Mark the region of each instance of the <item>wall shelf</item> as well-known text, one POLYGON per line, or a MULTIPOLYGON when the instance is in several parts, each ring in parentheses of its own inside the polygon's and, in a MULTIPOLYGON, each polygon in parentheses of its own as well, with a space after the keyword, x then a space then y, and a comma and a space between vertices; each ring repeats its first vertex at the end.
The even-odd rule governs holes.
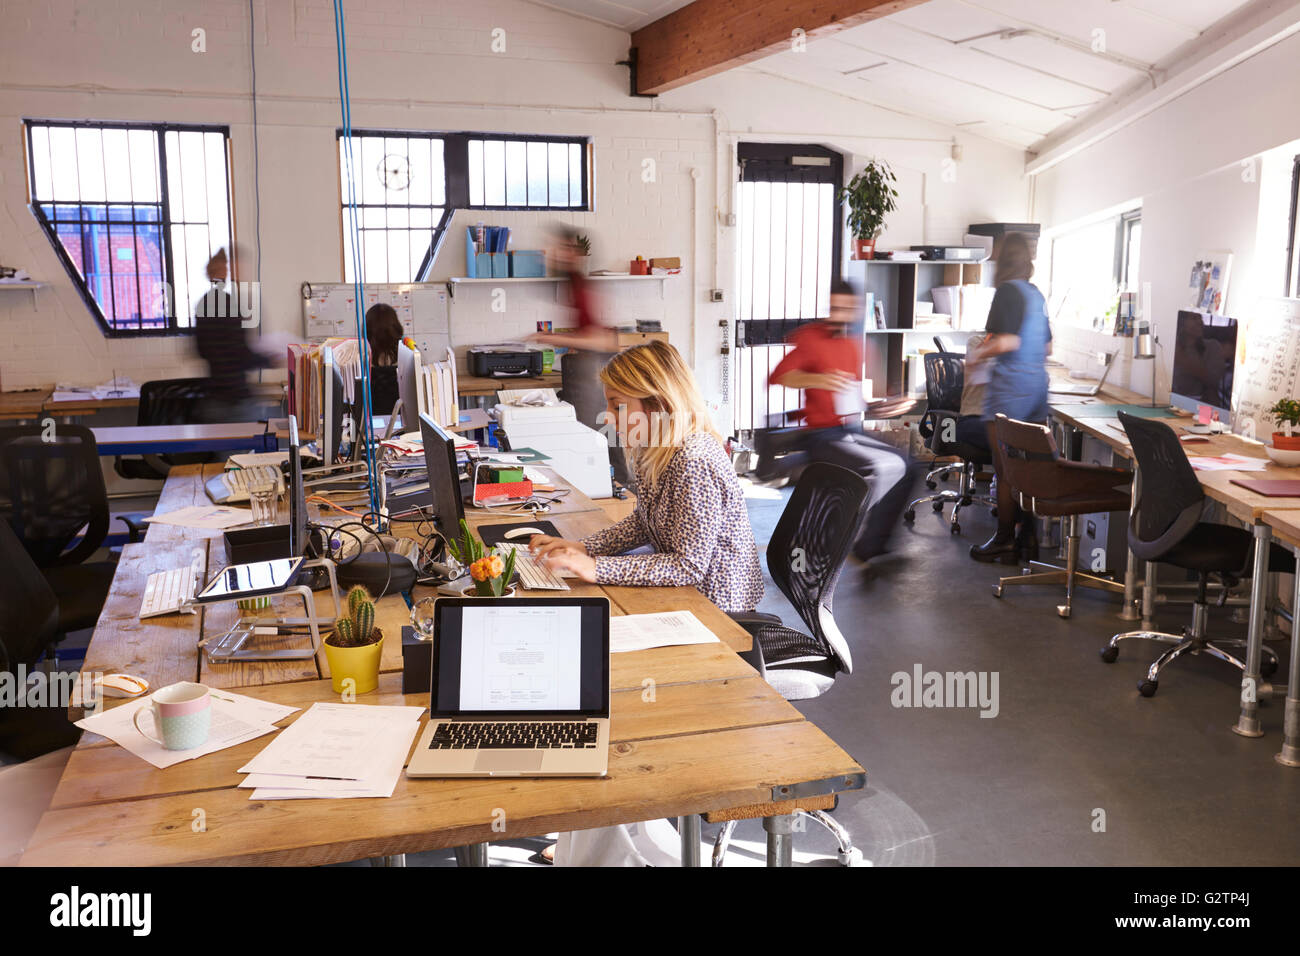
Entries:
MULTIPOLYGON (((446 282, 449 295, 454 301, 455 295, 455 287, 459 285, 495 285, 525 283, 552 283, 557 284, 568 280, 565 276, 542 276, 540 277, 449 277, 446 282)), ((615 275, 592 275, 584 277, 591 281, 659 281, 662 296, 663 280, 671 278, 676 274, 645 275, 613 274, 615 275)))
POLYGON ((37 303, 36 290, 50 287, 49 283, 31 280, 25 280, 17 282, 6 282, 0 281, 0 292, 7 290, 18 290, 27 291, 31 292, 33 309, 37 310, 37 303))

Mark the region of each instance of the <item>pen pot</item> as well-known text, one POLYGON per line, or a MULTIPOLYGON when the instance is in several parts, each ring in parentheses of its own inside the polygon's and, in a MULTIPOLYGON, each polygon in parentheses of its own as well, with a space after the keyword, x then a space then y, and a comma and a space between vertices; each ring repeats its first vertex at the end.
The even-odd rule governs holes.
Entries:
MULTIPOLYGON (((344 681, 353 680, 352 691, 358 695, 374 691, 377 687, 383 646, 381 637, 373 643, 358 647, 339 647, 329 642, 333 638, 325 640, 324 647, 334 692, 342 694, 346 689, 344 681)), ((380 635, 379 629, 375 629, 374 634, 380 635)))

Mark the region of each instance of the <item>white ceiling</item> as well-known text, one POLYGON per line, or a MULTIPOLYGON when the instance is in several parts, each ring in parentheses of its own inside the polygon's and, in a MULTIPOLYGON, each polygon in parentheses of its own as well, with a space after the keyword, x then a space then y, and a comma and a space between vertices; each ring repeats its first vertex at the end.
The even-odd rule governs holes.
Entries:
MULTIPOLYGON (((766 72, 878 106, 927 118, 996 141, 1027 149, 1112 96, 1149 81, 1151 72, 1178 59, 1178 50, 1253 0, 931 0, 923 5, 807 42, 806 52, 784 51, 739 69, 766 72)), ((546 0, 544 4, 632 31, 686 4, 688 0, 546 0)))

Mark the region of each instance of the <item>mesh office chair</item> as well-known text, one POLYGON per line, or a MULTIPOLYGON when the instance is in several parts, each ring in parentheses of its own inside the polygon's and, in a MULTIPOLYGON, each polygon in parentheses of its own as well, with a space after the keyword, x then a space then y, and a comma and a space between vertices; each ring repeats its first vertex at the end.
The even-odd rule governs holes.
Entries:
POLYGON ((1063 568, 1044 562, 1033 560, 1023 574, 1002 578, 993 588, 994 596, 1001 598, 1006 585, 1064 584, 1066 588, 1065 604, 1057 606, 1058 615, 1069 618, 1076 585, 1123 594, 1122 583, 1078 570, 1079 517, 1086 514, 1129 510, 1132 473, 1122 469, 1071 461, 1061 458, 1051 432, 1046 426, 1013 420, 1000 414, 995 417, 995 434, 1008 472, 999 479, 1007 480, 1017 495, 1020 506, 1037 517, 1066 517, 1067 566, 1063 568))
POLYGON ((935 512, 941 512, 945 504, 950 502, 954 505, 950 518, 951 534, 960 534, 959 511, 977 501, 996 509, 996 499, 975 491, 975 474, 978 466, 992 466, 992 456, 989 450, 957 441, 955 435, 964 384, 964 356, 948 352, 926 353, 924 358, 927 398, 927 410, 919 425, 920 434, 926 439, 926 445, 936 458, 958 456, 960 462, 941 465, 928 472, 925 480, 927 487, 933 491, 937 486, 937 481, 956 471, 960 477, 957 491, 947 489, 915 499, 902 514, 905 521, 914 522, 916 507, 929 502, 935 512))
MULTIPOLYGON (((818 462, 805 467, 768 543, 768 571, 779 589, 795 607, 810 634, 786 626, 779 616, 757 612, 731 614, 754 638, 754 649, 745 657, 786 700, 814 698, 829 689, 838 673, 852 673, 851 652, 832 615, 834 589, 849 549, 866 514, 870 488, 868 480, 841 466, 818 462)), ((846 831, 823 811, 798 811, 825 826, 838 840, 840 862, 847 866, 861 860, 861 854, 853 848, 846 831)), ((712 864, 720 867, 736 823, 730 820, 717 835, 712 864)))
MULTIPOLYGON (((1180 634, 1151 631, 1116 633, 1101 651, 1102 660, 1110 664, 1118 658, 1118 642, 1128 639, 1145 639, 1174 645, 1153 662, 1138 686, 1144 698, 1156 694, 1160 671, 1179 656, 1203 652, 1245 670, 1245 662, 1224 650, 1224 646, 1245 646, 1245 640, 1210 640, 1207 635, 1208 610, 1207 589, 1211 574, 1220 578, 1225 585, 1220 604, 1240 578, 1252 575, 1254 541, 1251 533, 1241 528, 1201 521, 1206 496, 1176 433, 1164 423, 1119 412, 1118 417, 1125 430, 1137 462, 1140 484, 1139 497, 1129 523, 1128 538, 1130 548, 1139 559, 1170 564, 1197 574, 1197 588, 1191 625, 1180 634)), ((1294 573, 1294 557, 1285 549, 1273 543, 1266 572, 1294 573)), ((1275 652, 1264 646, 1260 672, 1266 676, 1276 671, 1278 664, 1275 652)))
POLYGON ((96 443, 92 431, 84 426, 59 425, 51 436, 42 425, 36 424, 0 428, 0 517, 7 522, 59 598, 59 630, 65 632, 93 626, 106 598, 117 565, 110 562, 87 562, 88 558, 103 545, 109 526, 108 501, 96 443))
MULTIPOLYGON (((62 638, 59 603, 55 594, 7 522, 0 522, 0 595, 0 670, 17 678, 20 665, 30 672, 62 638)), ((32 706, 26 700, 21 707, 0 707, 0 750, 22 760, 30 759, 74 743, 81 733, 67 719, 66 702, 56 698, 41 706, 32 706)))

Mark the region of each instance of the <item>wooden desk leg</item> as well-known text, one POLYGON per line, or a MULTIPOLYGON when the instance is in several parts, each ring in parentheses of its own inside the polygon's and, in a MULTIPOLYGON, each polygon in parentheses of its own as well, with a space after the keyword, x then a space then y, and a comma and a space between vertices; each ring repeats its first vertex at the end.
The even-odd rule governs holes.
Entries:
POLYGON ((488 843, 476 843, 454 848, 456 861, 459 867, 488 867, 488 843))
POLYGON ((794 814, 763 817, 763 827, 767 834, 767 858, 766 863, 768 867, 792 867, 792 849, 794 814))
POLYGON ((1300 549, 1296 549, 1297 569, 1295 577, 1295 588, 1292 606, 1292 624, 1291 651, 1284 717, 1284 737, 1281 750, 1274 758, 1278 763, 1290 767, 1300 767, 1300 632, 1300 549))
POLYGON ((1253 525, 1254 550, 1246 659, 1246 670, 1242 678, 1241 711, 1238 721, 1232 728, 1235 733, 1248 737, 1259 737, 1263 736, 1258 715, 1259 698, 1262 693, 1260 671, 1264 626, 1267 615, 1266 598, 1267 591, 1266 582, 1271 536, 1271 529, 1265 524, 1258 522, 1253 525))
POLYGON ((681 866, 686 867, 700 867, 701 827, 701 817, 695 814, 678 817, 681 846, 681 866))

